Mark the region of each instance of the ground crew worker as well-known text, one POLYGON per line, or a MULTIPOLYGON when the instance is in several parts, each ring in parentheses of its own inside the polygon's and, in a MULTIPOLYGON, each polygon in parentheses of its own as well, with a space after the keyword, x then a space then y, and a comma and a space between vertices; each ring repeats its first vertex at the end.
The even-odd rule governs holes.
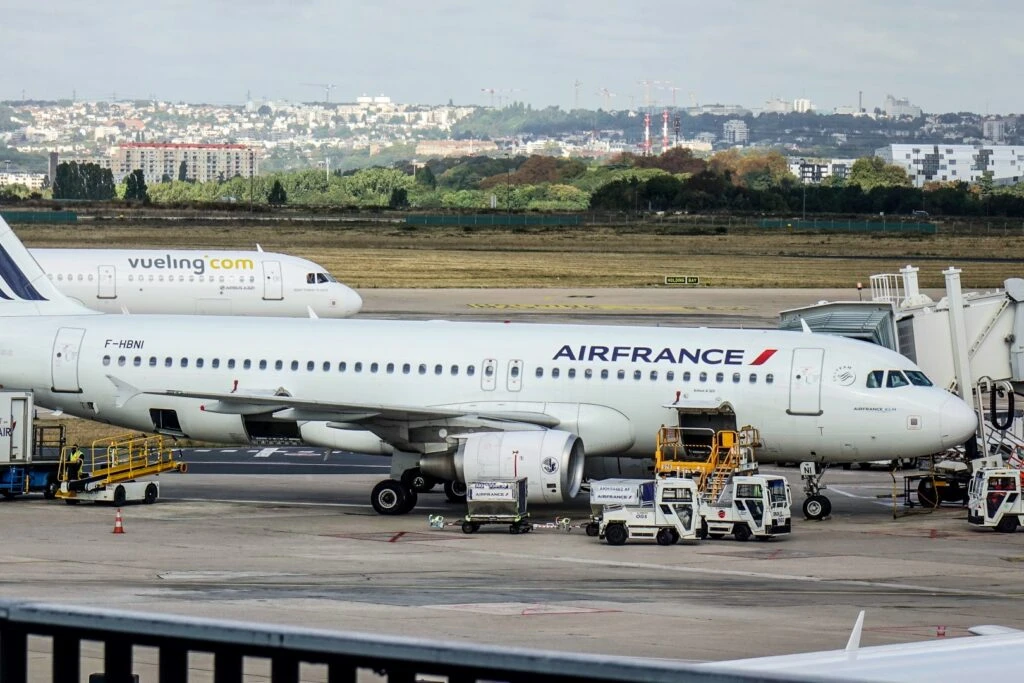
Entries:
POLYGON ((79 448, 77 444, 74 444, 71 449, 68 460, 69 464, 68 471, 68 475, 69 479, 80 479, 84 456, 83 452, 79 448))

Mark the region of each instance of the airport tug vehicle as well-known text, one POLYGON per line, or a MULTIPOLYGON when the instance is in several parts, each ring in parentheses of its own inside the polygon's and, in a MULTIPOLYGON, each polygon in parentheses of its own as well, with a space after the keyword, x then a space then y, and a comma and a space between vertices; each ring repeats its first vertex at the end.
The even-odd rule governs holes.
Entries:
POLYGON ((1004 533, 1013 533, 1024 521, 1024 471, 1003 465, 1000 456, 991 456, 978 459, 972 461, 973 477, 969 485, 967 522, 973 525, 991 528, 1004 533))
POLYGON ((607 480, 591 484, 592 506, 602 505, 600 514, 596 510, 587 534, 592 535, 592 524, 598 524, 598 535, 614 546, 633 538, 654 538, 659 544, 668 545, 683 539, 732 536, 737 540, 768 539, 791 531, 791 490, 783 476, 755 474, 757 465, 752 454, 761 441, 757 430, 751 427, 735 430, 701 430, 695 439, 680 427, 662 427, 659 432, 655 457, 655 479, 652 483, 633 480, 607 480))

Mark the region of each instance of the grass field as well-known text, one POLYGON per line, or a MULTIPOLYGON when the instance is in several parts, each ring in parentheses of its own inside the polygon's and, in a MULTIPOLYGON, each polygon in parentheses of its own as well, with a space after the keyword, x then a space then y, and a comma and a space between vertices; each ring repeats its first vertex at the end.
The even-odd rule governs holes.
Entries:
POLYGON ((1006 278, 1021 275, 1024 252, 1023 236, 912 236, 750 232, 722 234, 647 232, 606 227, 515 229, 410 228, 403 225, 383 225, 332 227, 189 225, 166 227, 79 223, 74 226, 20 226, 17 231, 27 245, 36 247, 181 248, 253 248, 257 242, 266 250, 280 251, 315 260, 344 282, 356 288, 545 287, 640 287, 661 285, 665 275, 696 275, 709 287, 846 287, 875 273, 892 272, 909 263, 919 266, 922 287, 942 287, 941 270, 952 265, 962 269, 965 287, 999 287, 1006 278))
MULTIPOLYGON (((17 233, 29 247, 156 248, 253 248, 257 242, 266 250, 280 251, 312 259, 354 288, 547 287, 640 287, 661 285, 666 275, 697 275, 707 287, 814 288, 849 287, 875 273, 892 273, 908 263, 921 267, 920 278, 922 287, 943 287, 941 271, 951 265, 961 268, 965 288, 998 288, 1007 277, 1024 276, 1024 237, 984 236, 904 236, 781 233, 677 234, 606 227, 499 230, 440 228, 409 228, 399 225, 329 227, 190 225, 167 227, 80 223, 74 226, 17 226, 17 233)), ((67 418, 69 438, 81 444, 123 433, 123 429, 67 418)))

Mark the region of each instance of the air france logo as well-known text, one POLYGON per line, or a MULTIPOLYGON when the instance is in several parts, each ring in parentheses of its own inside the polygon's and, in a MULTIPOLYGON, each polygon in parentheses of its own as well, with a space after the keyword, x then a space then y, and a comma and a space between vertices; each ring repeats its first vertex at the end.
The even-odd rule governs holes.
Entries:
POLYGON ((243 258, 211 258, 207 256, 200 258, 176 258, 168 254, 164 257, 152 258, 127 258, 129 266, 134 269, 179 270, 191 271, 194 275, 203 275, 209 270, 253 270, 255 266, 253 259, 243 258))
MULTIPOLYGON (((654 363, 724 365, 744 365, 745 349, 699 348, 694 349, 665 347, 660 348, 637 346, 615 346, 587 345, 577 346, 563 345, 554 355, 553 360, 565 360, 581 362, 612 362, 616 361, 654 363)), ((754 366, 763 365, 776 353, 778 349, 764 349, 748 364, 754 366)))

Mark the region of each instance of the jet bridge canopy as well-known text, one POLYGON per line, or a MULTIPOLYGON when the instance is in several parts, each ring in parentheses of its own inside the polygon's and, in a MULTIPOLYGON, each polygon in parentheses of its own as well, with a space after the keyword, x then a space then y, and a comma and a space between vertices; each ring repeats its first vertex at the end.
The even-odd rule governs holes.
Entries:
POLYGON ((822 302, 809 306, 781 311, 779 329, 800 331, 802 319, 813 332, 838 335, 865 340, 890 349, 899 351, 895 325, 895 314, 892 304, 881 302, 822 302))

